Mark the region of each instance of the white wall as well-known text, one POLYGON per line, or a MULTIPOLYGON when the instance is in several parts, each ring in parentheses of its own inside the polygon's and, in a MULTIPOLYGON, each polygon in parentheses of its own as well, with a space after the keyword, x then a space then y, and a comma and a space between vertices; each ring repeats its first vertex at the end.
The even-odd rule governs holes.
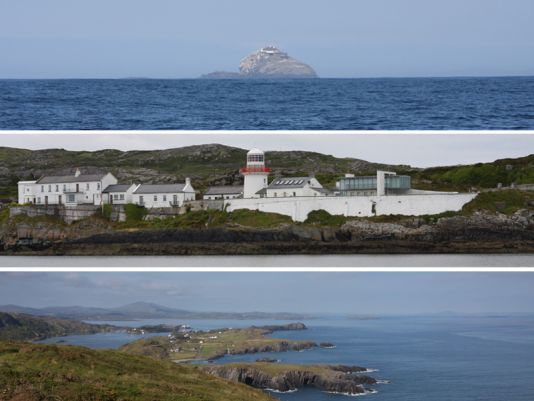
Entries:
POLYGON ((169 193, 147 194, 133 194, 133 203, 139 205, 143 204, 146 208, 157 208, 170 207, 174 199, 174 195, 177 195, 177 200, 178 206, 183 206, 184 201, 195 200, 195 192, 181 192, 179 193, 169 193), (141 197, 143 198, 143 202, 141 202, 141 197))
POLYGON ((309 212, 322 209, 333 215, 368 217, 373 216, 373 202, 375 206, 376 215, 398 214, 403 215, 418 215, 437 214, 449 211, 460 211, 464 204, 476 197, 477 193, 464 193, 458 194, 408 195, 399 195, 360 197, 325 197, 295 198, 278 198, 244 199, 225 200, 225 207, 230 211, 241 209, 248 209, 281 214, 290 216, 294 221, 305 221, 309 212))
POLYGON ((214 200, 229 199, 233 199, 238 198, 242 195, 240 194, 219 194, 215 195, 203 195, 203 199, 206 200, 214 200))
POLYGON ((18 184, 18 204, 32 203, 34 198, 35 186, 35 182, 37 181, 19 181, 18 184))
POLYGON ((133 183, 126 191, 120 192, 110 192, 104 195, 104 203, 113 204, 124 204, 133 203, 133 194, 134 190, 139 186, 133 183))
POLYGON ((268 183, 267 178, 269 174, 251 173, 244 175, 244 179, 243 196, 246 198, 260 198, 256 193, 260 190, 267 187, 268 183))
POLYGON ((306 183, 302 188, 267 188, 267 198, 276 197, 312 197, 321 196, 320 193, 311 188, 323 188, 316 178, 311 178, 310 183, 306 183))

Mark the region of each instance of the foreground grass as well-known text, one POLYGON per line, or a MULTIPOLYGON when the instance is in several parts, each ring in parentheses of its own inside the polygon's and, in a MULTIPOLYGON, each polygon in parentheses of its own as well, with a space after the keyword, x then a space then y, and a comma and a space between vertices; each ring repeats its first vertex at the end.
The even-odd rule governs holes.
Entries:
POLYGON ((0 342, 0 400, 18 400, 31 401, 36 400, 105 401, 133 400, 144 401, 228 401, 273 400, 273 398, 260 391, 235 383, 225 381, 206 374, 191 366, 180 366, 172 363, 110 350, 91 350, 83 347, 33 344, 12 342, 0 342))

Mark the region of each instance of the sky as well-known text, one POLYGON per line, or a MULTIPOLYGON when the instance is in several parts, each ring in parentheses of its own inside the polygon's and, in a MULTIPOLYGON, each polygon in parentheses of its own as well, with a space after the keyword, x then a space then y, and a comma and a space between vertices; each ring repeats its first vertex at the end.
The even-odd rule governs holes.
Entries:
POLYGON ((254 272, 250 273, 228 272, 223 273, 175 272, 146 273, 134 272, 79 273, 75 272, 5 272, 0 274, 0 305, 11 304, 33 307, 79 305, 83 306, 114 307, 138 301, 157 303, 166 306, 198 311, 213 311, 244 312, 248 311, 314 313, 371 314, 417 314, 451 312, 460 313, 534 313, 534 273, 478 273, 467 272, 457 273, 403 272, 399 273, 367 272, 292 273, 288 272, 264 273, 254 272))
POLYGON ((0 0, 0 78, 117 78, 122 77, 191 78, 216 70, 236 71, 240 60, 248 54, 263 46, 272 44, 314 67, 321 77, 449 76, 532 75, 534 71, 534 2, 530 0, 335 0, 273 0, 261 2, 246 0, 198 0, 192 1, 160 0, 99 0, 83 1, 61 0, 0 0))
POLYGON ((410 134, 405 132, 397 134, 382 134, 374 133, 362 134, 331 132, 280 134, 225 133, 207 132, 161 134, 157 133, 144 134, 140 133, 114 133, 107 131, 91 131, 91 133, 76 133, 72 134, 19 132, 14 134, 0 133, 0 146, 33 149, 58 148, 89 151, 102 149, 139 150, 164 149, 202 144, 216 143, 248 149, 257 147, 265 151, 274 150, 301 150, 318 152, 339 157, 351 157, 379 163, 404 164, 421 167, 489 162, 502 158, 527 156, 534 153, 534 134, 521 133, 491 134, 453 134, 449 133, 437 134, 410 134))

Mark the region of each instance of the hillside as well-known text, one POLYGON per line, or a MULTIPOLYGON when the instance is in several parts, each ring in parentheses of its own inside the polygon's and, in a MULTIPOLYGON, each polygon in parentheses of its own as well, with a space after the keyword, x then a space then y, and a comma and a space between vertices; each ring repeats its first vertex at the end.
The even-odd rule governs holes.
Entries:
POLYGON ((0 340, 28 340, 33 341, 51 337, 78 334, 91 334, 101 332, 107 332, 116 330, 116 327, 108 325, 96 325, 52 317, 33 316, 24 314, 0 312, 0 340))
MULTIPOLYGON (((162 150, 136 151, 103 150, 94 152, 80 151, 69 151, 61 149, 30 150, 4 147, 0 147, 0 198, 10 197, 16 199, 17 188, 15 183, 24 179, 36 179, 43 175, 71 174, 77 166, 85 173, 111 171, 122 182, 137 182, 141 183, 182 181, 187 177, 191 177, 195 188, 201 192, 211 185, 230 185, 243 183, 238 169, 243 166, 248 150, 216 144, 209 144, 162 150)), ((390 165, 370 162, 354 158, 340 158, 315 152, 297 151, 266 151, 267 165, 274 170, 270 177, 314 174, 325 187, 334 187, 336 179, 346 173, 362 174, 374 174, 377 169, 385 169, 412 176, 413 185, 418 188, 440 190, 465 190, 471 187, 484 188, 494 188, 499 182, 506 186, 512 184, 534 183, 534 154, 520 158, 499 160, 489 163, 479 163, 471 165, 436 167, 423 169, 402 165, 390 165)))
POLYGON ((142 302, 137 302, 117 307, 101 308, 78 306, 33 308, 14 305, 0 305, 0 311, 10 313, 19 313, 41 316, 52 316, 65 319, 84 320, 124 320, 147 319, 277 319, 292 320, 309 319, 314 317, 308 315, 283 312, 277 313, 251 312, 236 313, 228 312, 198 312, 168 307, 152 303, 142 302))
POLYGON ((0 342, 0 401, 14 400, 27 401, 48 400, 91 401, 117 401, 121 400, 136 401, 265 401, 274 399, 261 391, 236 383, 223 380, 202 372, 191 366, 184 366, 140 356, 132 355, 110 350, 91 350, 86 348, 70 346, 44 345, 12 342, 0 342))

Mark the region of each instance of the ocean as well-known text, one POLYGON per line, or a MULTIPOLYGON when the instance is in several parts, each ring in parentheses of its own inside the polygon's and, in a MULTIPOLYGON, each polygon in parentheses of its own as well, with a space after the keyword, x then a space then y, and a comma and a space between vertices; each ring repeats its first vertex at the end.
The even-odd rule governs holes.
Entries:
POLYGON ((234 130, 369 130, 390 129, 407 130, 434 129, 438 130, 457 129, 534 129, 534 77, 500 77, 494 78, 423 78, 259 80, 142 79, 121 79, 105 80, 79 79, 57 80, 0 80, 0 129, 7 130, 51 129, 82 130, 102 129, 129 130, 217 130, 221 129, 234 130))
MULTIPOLYGON (((368 375, 391 383, 373 386, 378 393, 366 395, 364 399, 379 401, 476 401, 533 401, 534 394, 534 317, 518 316, 455 316, 438 315, 424 317, 394 316, 363 320, 354 320, 338 317, 325 317, 320 319, 305 321, 309 330, 278 332, 273 335, 282 338, 332 342, 337 346, 333 349, 318 348, 301 352, 271 353, 229 356, 221 359, 215 363, 225 363, 239 361, 252 361, 265 356, 278 359, 283 363, 318 363, 358 365, 378 370, 368 375)), ((123 333, 120 341, 121 333, 62 337, 47 340, 48 344, 59 341, 100 348, 115 348, 138 337, 123 333)), ((167 323, 183 323, 191 325, 195 329, 205 329, 225 327, 247 327, 254 324, 261 325, 282 322, 234 320, 192 320, 188 321, 146 320, 139 322, 107 322, 119 325, 133 325, 167 323)), ((336 401, 346 399, 345 396, 325 393, 314 389, 303 389, 292 393, 272 394, 284 401, 336 401)))

